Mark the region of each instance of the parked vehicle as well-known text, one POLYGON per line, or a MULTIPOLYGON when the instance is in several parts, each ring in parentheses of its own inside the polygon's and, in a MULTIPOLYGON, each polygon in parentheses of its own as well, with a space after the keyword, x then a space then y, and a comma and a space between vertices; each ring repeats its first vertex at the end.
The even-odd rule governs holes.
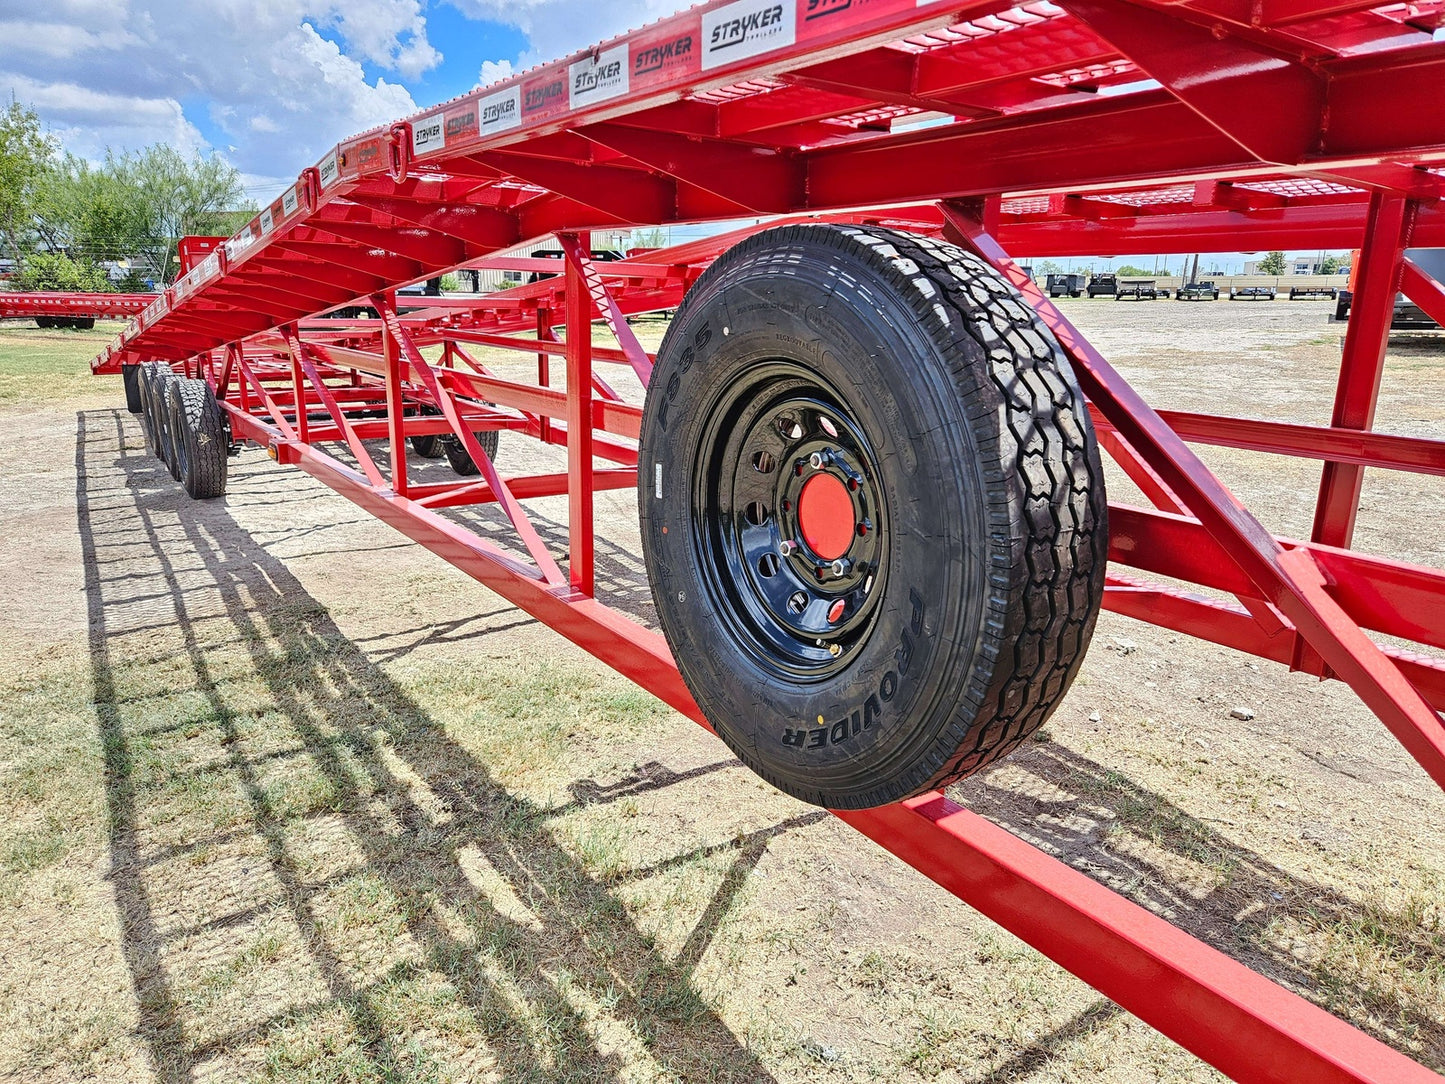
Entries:
POLYGON ((1116 294, 1116 300, 1124 300, 1130 298, 1137 300, 1153 300, 1162 296, 1167 297, 1167 291, 1161 291, 1156 284, 1156 280, 1150 279, 1131 279, 1120 282, 1116 294))
POLYGON ((1230 291, 1229 300, 1267 300, 1272 301, 1276 299, 1276 291, 1274 287, 1256 286, 1252 286, 1230 291))
POLYGON ((1220 290, 1217 284, 1211 280, 1185 284, 1175 293, 1176 300, 1219 300, 1220 290))
POLYGON ((1339 291, 1335 287, 1317 286, 1296 287, 1291 286, 1289 292, 1289 300, 1304 298, 1324 298, 1335 300, 1339 291))
POLYGON ((1072 273, 1064 274, 1048 274, 1047 279, 1047 293, 1051 298, 1066 296, 1073 298, 1080 297, 1085 287, 1084 275, 1072 273))
POLYGON ((1091 276, 1087 286, 1087 295, 1091 298, 1103 295, 1108 296, 1116 296, 1118 288, 1117 277, 1111 273, 1102 273, 1091 276))

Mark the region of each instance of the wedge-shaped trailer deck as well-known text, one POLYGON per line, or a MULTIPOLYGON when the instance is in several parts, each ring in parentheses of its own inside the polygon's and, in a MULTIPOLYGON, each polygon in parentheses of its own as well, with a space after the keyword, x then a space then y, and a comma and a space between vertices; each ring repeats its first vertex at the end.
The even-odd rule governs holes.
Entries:
POLYGON ((705 5, 341 144, 154 302, 94 364, 122 372, 154 446, 195 497, 223 493, 228 446, 247 441, 314 475, 719 734, 745 763, 788 793, 821 804, 1213 1065, 1249 1080, 1439 1080, 1428 1070, 946 799, 940 789, 1005 755, 1047 719, 1075 676, 1100 606, 1350 685, 1437 784, 1445 784, 1445 571, 1386 560, 1351 548, 1364 467, 1445 474, 1445 441, 1375 432, 1377 392, 1397 290, 1440 319, 1445 287, 1405 256, 1405 247, 1445 247, 1445 48, 1441 0, 1372 8, 1342 0, 920 4, 883 0, 743 0, 705 5), (1029 256, 1359 247, 1357 283, 1330 425, 1309 426, 1153 410, 1009 258, 1029 256), (1196 457, 1191 442, 1322 461, 1312 536, 1274 538, 1196 457), (594 577, 594 495, 634 486, 659 632, 612 609, 594 577), (565 273, 473 300, 430 299, 399 313, 395 289, 464 265, 547 273, 559 264, 512 254, 555 235, 565 273), (607 263, 592 259, 592 232, 738 218, 761 223, 684 246, 607 263), (567 473, 507 475, 507 443, 524 437, 566 448, 567 473), (566 553, 550 550, 528 516, 528 500, 566 496, 569 513, 566 553), (506 549, 449 516, 449 509, 494 502, 516 531, 506 549), (1146 496, 1148 507, 1106 502, 1100 455, 1110 456, 1146 496), (649 354, 628 327, 628 314, 676 309, 661 349, 649 354), (501 376, 476 356, 481 345, 535 358, 535 381, 501 376), (415 459, 443 454, 457 472, 450 482, 419 480, 415 459), (621 366, 647 389, 644 403, 617 393, 606 367, 621 366), (617 346, 592 345, 599 319, 617 346), (377 317, 319 318, 340 307, 377 317))

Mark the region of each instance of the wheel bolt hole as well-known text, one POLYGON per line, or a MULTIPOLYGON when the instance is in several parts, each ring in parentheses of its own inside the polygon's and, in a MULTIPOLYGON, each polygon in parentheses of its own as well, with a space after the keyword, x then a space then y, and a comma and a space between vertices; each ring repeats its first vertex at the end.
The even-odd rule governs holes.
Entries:
POLYGON ((775 424, 780 434, 788 440, 799 440, 804 434, 804 429, 796 416, 791 414, 784 414, 779 416, 775 424))
POLYGON ((856 528, 857 537, 866 537, 869 530, 867 523, 859 523, 856 528))
POLYGON ((838 434, 836 427, 828 417, 824 415, 819 415, 818 419, 820 428, 832 438, 836 438, 838 434))
POLYGON ((847 482, 847 486, 850 491, 855 492, 859 489, 859 480, 855 477, 850 477, 847 482))
POLYGON ((754 501, 746 505, 744 512, 745 519, 754 526, 762 526, 769 519, 769 512, 762 502, 754 501))
POLYGON ((766 451, 759 451, 754 456, 752 461, 754 468, 757 472, 765 474, 772 473, 776 466, 776 461, 773 455, 766 451))
POLYGON ((767 553, 760 558, 757 564, 757 569, 760 575, 765 578, 771 578, 777 574, 780 566, 779 559, 775 554, 767 553))
POLYGON ((783 513, 790 513, 793 508, 792 502, 789 500, 784 500, 781 506, 783 513))
POLYGON ((808 595, 802 591, 796 591, 790 597, 787 604, 789 611, 794 615, 800 615, 806 610, 808 603, 808 595))

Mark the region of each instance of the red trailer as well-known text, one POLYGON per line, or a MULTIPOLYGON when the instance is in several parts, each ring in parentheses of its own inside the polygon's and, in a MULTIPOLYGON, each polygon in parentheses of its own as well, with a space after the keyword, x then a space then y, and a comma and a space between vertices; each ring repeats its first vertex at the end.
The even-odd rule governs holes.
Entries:
POLYGON ((1405 247, 1445 247, 1445 48, 1441 0, 1376 7, 1336 0, 948 4, 890 0, 740 0, 703 6, 343 143, 152 304, 93 365, 122 371, 156 450, 197 498, 223 493, 228 447, 247 441, 317 477, 719 734, 747 765, 788 793, 824 806, 1223 1072, 1246 1080, 1440 1080, 1435 1074, 946 799, 940 788, 1005 755, 1046 720, 1078 669, 1100 606, 1350 685, 1435 782, 1445 786, 1445 571, 1386 560, 1351 548, 1364 467, 1445 475, 1445 441, 1374 432, 1378 385, 1396 290, 1441 320, 1445 288, 1405 257, 1405 247), (1359 248, 1358 283, 1329 426, 1155 411, 1068 322, 1007 255, 1359 248), (1323 463, 1311 538, 1275 538, 1199 460, 1190 443, 1313 458, 1323 463), (614 610, 593 579, 593 494, 634 485, 659 631, 614 610), (464 265, 547 271, 508 253, 552 234, 565 252, 565 274, 475 300, 428 299, 400 314, 395 289, 464 265), (739 218, 760 224, 689 245, 606 264, 591 259, 590 231, 739 218), (506 476, 497 462, 499 431, 567 448, 567 473, 506 476), (542 541, 525 502, 566 494, 570 511, 565 558, 542 541), (449 509, 495 502, 517 532, 506 548, 450 517, 449 509), (473 355, 480 344, 536 358, 536 380, 504 379, 473 355), (1101 451, 1138 485, 1149 507, 1105 501, 1101 451), (660 350, 644 351, 626 317, 677 308, 660 350), (408 460, 442 453, 459 473, 451 482, 418 482, 408 460), (648 391, 631 402, 603 374, 614 364, 648 391), (590 327, 600 318, 618 345, 594 347, 590 327), (376 316, 319 318, 342 307, 376 316))
POLYGON ((157 299, 155 294, 125 294, 70 292, 40 292, 34 293, 0 292, 0 319, 34 319, 40 328, 93 328, 96 319, 132 318, 157 299))

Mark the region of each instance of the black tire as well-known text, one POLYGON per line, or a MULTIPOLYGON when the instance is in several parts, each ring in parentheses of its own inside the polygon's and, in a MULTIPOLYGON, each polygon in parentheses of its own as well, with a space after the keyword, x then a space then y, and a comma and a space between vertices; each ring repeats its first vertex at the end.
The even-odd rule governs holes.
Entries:
POLYGON ((77 317, 70 320, 69 326, 78 330, 92 330, 95 325, 95 317, 77 317))
POLYGON ((177 394, 177 386, 182 378, 168 369, 160 371, 157 387, 158 412, 161 423, 160 428, 161 457, 173 479, 179 481, 181 476, 176 449, 176 427, 174 423, 176 408, 174 401, 177 394))
MULTIPOLYGON (((444 455, 455 473, 461 476, 474 476, 480 474, 480 469, 460 440, 456 436, 442 435, 438 440, 444 455)), ((477 440, 488 457, 495 462, 499 446, 499 430, 488 430, 476 434, 477 440)))
POLYGON ((225 495, 229 440, 223 414, 208 383, 199 379, 176 379, 170 383, 169 418, 173 441, 175 472, 186 491, 194 499, 210 499, 225 495))
POLYGON ((878 228, 806 224, 759 233, 723 254, 688 293, 664 339, 646 401, 640 442, 639 501, 643 548, 659 620, 688 688, 716 730, 745 764, 788 794, 828 808, 862 808, 888 803, 958 780, 1007 754, 1043 723, 1064 695, 1084 655, 1102 598, 1107 548, 1107 515, 1101 466, 1085 403, 1061 347, 1005 280, 979 259, 949 244, 878 228), (832 511, 807 526, 801 512, 814 482, 832 511))
POLYGON ((133 364, 124 364, 121 368, 127 411, 133 415, 142 413, 142 407, 140 383, 140 366, 133 364))
MULTIPOLYGON (((440 459, 446 454, 444 443, 444 434, 433 434, 412 437, 408 438, 411 449, 419 457, 427 459, 440 459)), ((441 413, 436 407, 426 406, 419 409, 421 416, 436 416, 441 413)))
POLYGON ((55 326, 53 317, 45 316, 38 316, 34 318, 38 329, 51 329, 55 326))
POLYGON ((148 449, 158 459, 164 460, 164 440, 165 426, 161 389, 164 378, 162 374, 171 372, 164 363, 150 362, 140 365, 140 384, 144 427, 148 449))

